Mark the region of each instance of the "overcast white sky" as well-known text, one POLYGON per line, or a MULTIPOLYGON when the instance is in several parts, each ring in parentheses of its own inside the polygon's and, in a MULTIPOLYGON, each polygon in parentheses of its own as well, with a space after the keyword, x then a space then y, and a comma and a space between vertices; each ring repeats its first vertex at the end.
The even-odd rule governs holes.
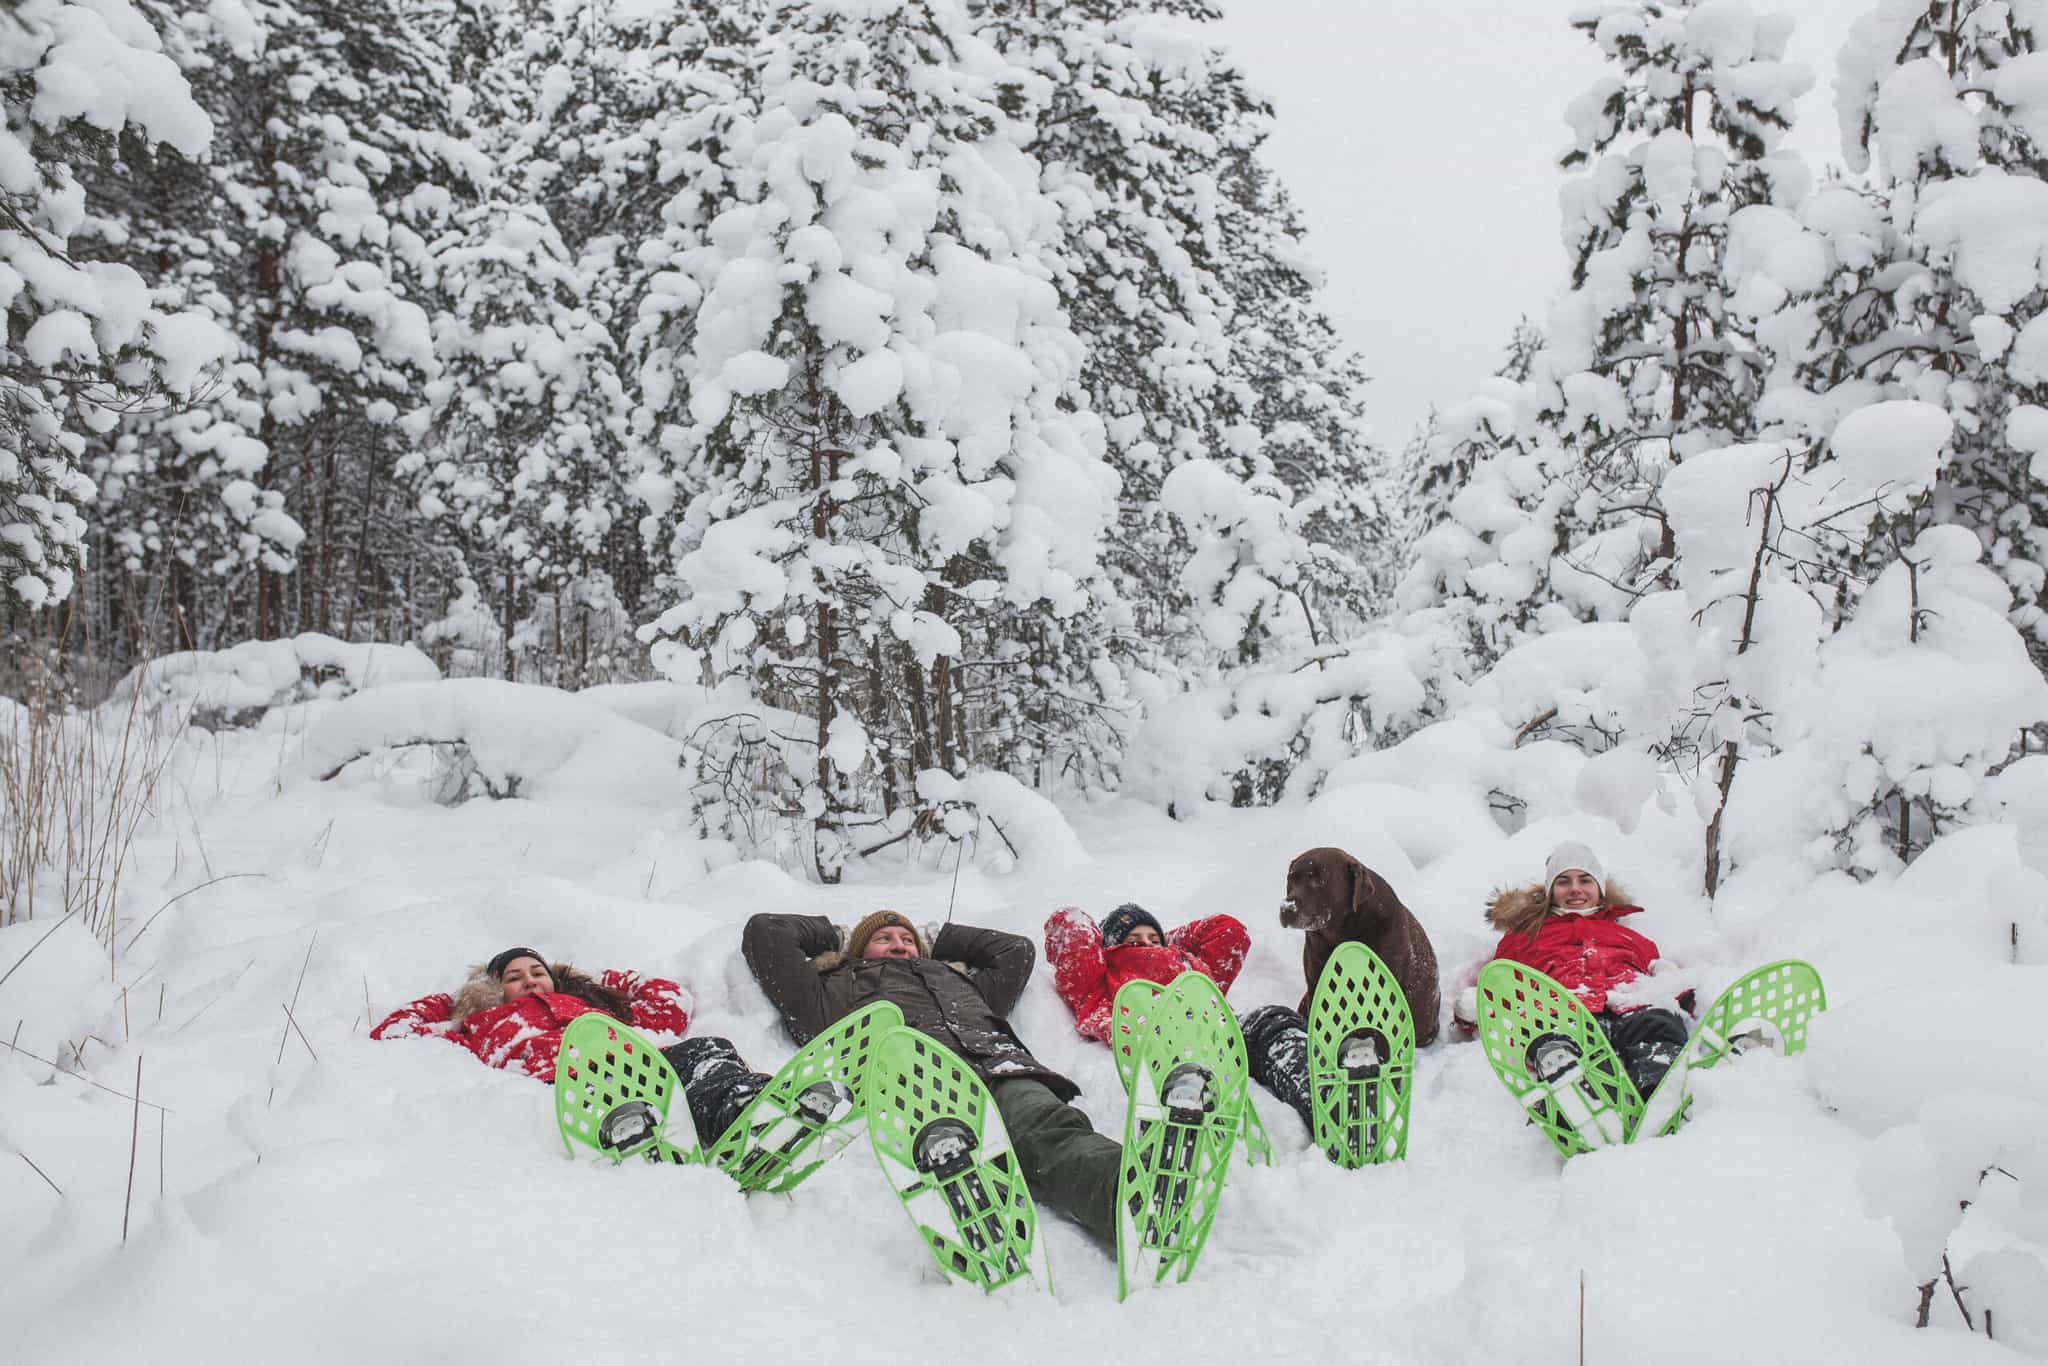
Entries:
MULTIPOLYGON (((1329 272, 1325 306, 1373 375, 1367 411, 1380 442, 1401 447, 1429 408, 1459 401, 1496 366, 1515 319, 1524 312, 1541 319, 1567 265, 1558 234, 1556 155, 1568 141, 1562 110, 1603 68, 1595 48, 1567 23, 1584 0, 1221 0, 1229 14, 1217 34, 1276 105, 1277 127, 1267 153, 1307 219, 1310 250, 1329 272)), ((1791 6, 1760 0, 1756 8, 1791 8, 1799 17, 1791 55, 1812 67, 1817 85, 1802 106, 1796 142, 1818 170, 1841 159, 1832 90, 1836 49, 1849 24, 1872 0, 1799 0, 1791 6)))

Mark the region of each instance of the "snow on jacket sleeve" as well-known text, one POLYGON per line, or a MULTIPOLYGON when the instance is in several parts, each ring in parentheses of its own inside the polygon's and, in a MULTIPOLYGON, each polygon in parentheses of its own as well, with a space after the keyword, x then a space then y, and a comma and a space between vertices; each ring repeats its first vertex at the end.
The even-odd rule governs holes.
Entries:
POLYGON ((373 1028, 370 1037, 374 1039, 393 1039, 427 1035, 444 1036, 447 1031, 436 1026, 444 1026, 453 1014, 453 998, 448 993, 436 993, 412 1002, 392 1012, 373 1028))
POLYGON ((838 933, 826 917, 760 913, 748 918, 742 936, 742 954, 749 968, 798 1044, 808 1042, 833 1022, 825 987, 811 960, 839 946, 838 933))
POLYGON ((1045 924, 1045 958, 1053 966, 1055 991, 1075 1016, 1077 1030, 1084 1038, 1107 1039, 1112 1002, 1107 963, 1099 926, 1084 912, 1071 906, 1055 911, 1045 924))
POLYGON ((541 1081, 553 1081, 562 1031, 571 1020, 591 1009, 582 1000, 562 993, 534 992, 517 1000, 477 1012, 466 1019, 457 1037, 479 1060, 492 1067, 521 1071, 541 1081))
POLYGON ((602 985, 625 994, 630 1006, 631 1024, 638 1029, 683 1035, 687 1030, 688 1016, 681 1000, 679 983, 658 977, 643 977, 636 973, 606 969, 601 976, 602 985))
POLYGON ((1226 913, 1195 920, 1175 930, 1166 942, 1198 960, 1199 970, 1212 979, 1220 991, 1227 993, 1240 971, 1249 948, 1249 934, 1243 923, 1226 913))
POLYGON ((1027 938, 992 929, 952 923, 946 925, 931 945, 930 957, 943 962, 961 962, 969 968, 976 989, 996 1017, 1004 1020, 1015 1008, 1036 963, 1037 950, 1027 938))

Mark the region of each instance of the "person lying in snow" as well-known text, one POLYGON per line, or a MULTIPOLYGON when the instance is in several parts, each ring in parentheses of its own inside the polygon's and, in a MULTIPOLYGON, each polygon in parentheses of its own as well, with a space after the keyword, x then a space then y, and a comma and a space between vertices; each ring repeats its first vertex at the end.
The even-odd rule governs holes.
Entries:
MULTIPOLYGON (((1684 1048, 1691 1030, 1681 1011, 1649 1003, 1636 980, 1665 966, 1655 942, 1620 921, 1641 911, 1615 882, 1605 881, 1598 857, 1581 842, 1558 844, 1547 860, 1543 883, 1497 890, 1486 914, 1490 925, 1503 932, 1492 957, 1537 968, 1580 997, 1607 1035, 1638 1093, 1647 1098, 1684 1048)), ((1460 994, 1455 1013, 1461 1029, 1469 1029, 1476 1015, 1476 986, 1460 994)), ((1691 991, 1678 994, 1678 1003, 1690 1010, 1691 991)))
MULTIPOLYGON (((1207 974, 1225 993, 1235 981, 1249 948, 1249 934, 1241 922, 1226 914, 1202 918, 1164 935, 1157 917, 1134 903, 1125 903, 1105 917, 1099 930, 1085 913, 1071 906, 1055 912, 1045 925, 1046 954, 1055 971, 1055 990, 1075 1014, 1077 1031, 1087 1038, 1108 1040, 1115 991, 1132 979, 1168 984, 1186 970, 1207 974)), ((1258 1007, 1240 1017, 1251 1078, 1290 1106, 1313 1132, 1305 1018, 1297 1010, 1278 1004, 1258 1007)))
MULTIPOLYGON (((677 982, 608 969, 595 978, 565 962, 549 965, 537 950, 515 946, 474 968, 457 994, 435 993, 395 1010, 371 1031, 373 1040, 439 1036, 465 1048, 488 1065, 521 1072, 552 1084, 563 1031, 571 1020, 594 1009, 643 1031, 681 1035, 689 1025, 677 982)), ((746 1068, 728 1039, 702 1036, 660 1049, 685 1083, 693 1120, 704 1144, 713 1142, 770 1078, 746 1068)))
POLYGON ((1107 1245, 1115 1247, 1115 1210, 1122 1155, 1121 1143, 1095 1132, 1086 1115, 1069 1103, 1079 1087, 1032 1056, 1007 1022, 1033 970, 1036 954, 1029 939, 995 930, 948 923, 928 946, 909 920, 891 909, 864 917, 842 940, 832 922, 821 916, 757 914, 746 923, 741 944, 745 960, 797 1043, 806 1042, 847 1014, 885 999, 901 1008, 905 1023, 952 1049, 990 1088, 1035 1201, 1066 1214, 1107 1245))
POLYGON ((1100 927, 1083 911, 1071 906, 1055 911, 1044 925, 1045 958, 1053 969, 1055 991, 1073 1012, 1080 1035, 1102 1042, 1109 1038, 1112 1006, 1117 990, 1133 979, 1169 984, 1183 972, 1197 972, 1209 977, 1226 994, 1239 973, 1249 947, 1249 934, 1242 923, 1227 913, 1201 918, 1165 934, 1157 918, 1136 903, 1123 903, 1102 920, 1100 927))

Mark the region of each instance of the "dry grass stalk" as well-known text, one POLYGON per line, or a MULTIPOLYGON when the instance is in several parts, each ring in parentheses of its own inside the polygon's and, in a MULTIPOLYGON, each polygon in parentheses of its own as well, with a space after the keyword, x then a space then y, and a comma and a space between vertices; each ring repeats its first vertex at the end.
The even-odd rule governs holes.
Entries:
POLYGON ((142 1056, 138 1053, 134 1091, 134 1100, 131 1123, 131 1151, 128 1169, 127 1188, 124 1204, 122 1239, 124 1245, 129 1231, 135 1167, 139 1143, 139 1118, 141 1103, 142 1056))
POLYGON ((157 792, 184 726, 184 718, 142 709, 143 689, 136 689, 119 715, 66 710, 49 673, 31 682, 25 702, 0 699, 0 926, 37 917, 39 897, 52 890, 61 896, 64 916, 77 915, 108 951, 111 970, 117 963, 115 932, 121 882, 136 831, 144 817, 154 814, 157 792))

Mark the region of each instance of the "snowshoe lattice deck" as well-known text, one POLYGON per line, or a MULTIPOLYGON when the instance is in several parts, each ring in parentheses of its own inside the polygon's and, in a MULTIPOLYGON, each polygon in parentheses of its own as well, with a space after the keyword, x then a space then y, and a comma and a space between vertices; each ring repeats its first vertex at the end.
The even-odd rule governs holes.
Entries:
POLYGON ((1782 960, 1751 971, 1726 988, 1702 1014, 1678 1062, 1667 1073, 1646 1103, 1631 1140, 1675 1132, 1687 1119, 1690 1107, 1689 1076, 1754 1047, 1769 1047, 1790 1056, 1805 1049, 1811 1016, 1826 1008, 1825 990, 1817 970, 1801 960, 1782 960))
POLYGON ((1316 986, 1307 1023, 1309 1079, 1315 1144, 1335 1163, 1348 1169, 1403 1158, 1407 1146, 1415 1046, 1414 1021, 1397 979, 1371 949, 1360 942, 1341 944, 1328 960, 1316 986))
MULTIPOLYGON (((1157 1032, 1152 1022, 1156 1004, 1170 989, 1155 982, 1134 978, 1119 989, 1112 1008, 1110 1043, 1122 1087, 1128 1097, 1139 1064, 1138 1053, 1145 1039, 1157 1032)), ((1247 1088, 1239 1137, 1245 1148, 1247 1161, 1255 1165, 1271 1165, 1273 1160, 1270 1139, 1247 1088)), ((1221 1007, 1228 1019, 1237 1054, 1245 1056, 1245 1046, 1233 1011, 1225 1004, 1221 1007)), ((1219 990, 1216 1000, 1223 1001, 1219 990)))
POLYGON ((657 1047, 626 1025, 593 1010, 575 1018, 565 1028, 557 1059, 554 1097, 558 1129, 570 1154, 616 1162, 637 1156, 652 1161, 691 1163, 701 1158, 693 1134, 683 1143, 670 1141, 672 1109, 684 1127, 689 1120, 682 1083, 657 1047))
POLYGON ((1147 1018, 1153 1033, 1139 1041, 1127 1105, 1118 1196, 1119 1298, 1139 1287, 1160 1284, 1170 1275, 1183 1282, 1191 1273, 1212 1228, 1231 1155, 1244 1122, 1248 1076, 1245 1049, 1233 1014, 1210 978, 1189 972, 1152 1000, 1147 1018))
POLYGON ((986 1087, 959 1057, 929 1037, 908 1028, 896 1028, 880 1038, 867 1067, 868 1134, 880 1164, 940 1269, 949 1277, 991 1291, 1027 1278, 1050 1290, 1050 1273, 1038 1234, 1035 1209, 1004 1126, 986 1087))
POLYGON ((709 1162, 733 1177, 748 1192, 782 1193, 794 1188, 857 1137, 866 1116, 864 1084, 870 1057, 883 1036, 902 1025, 901 1009, 888 1002, 877 1002, 845 1017, 812 1040, 784 1065, 710 1149, 709 1162))
POLYGON ((1596 1020, 1574 993, 1535 968, 1498 959, 1484 967, 1478 981, 1477 1032, 1495 1074, 1563 1157, 1627 1142, 1643 1103, 1596 1020))

